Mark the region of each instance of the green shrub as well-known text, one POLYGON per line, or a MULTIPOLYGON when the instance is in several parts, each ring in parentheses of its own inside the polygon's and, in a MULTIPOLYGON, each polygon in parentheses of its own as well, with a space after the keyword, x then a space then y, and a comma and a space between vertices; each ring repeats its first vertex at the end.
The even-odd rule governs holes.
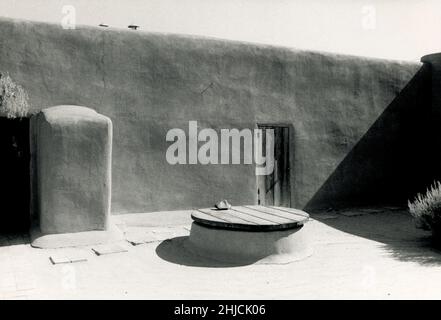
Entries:
POLYGON ((435 181, 427 190, 425 194, 418 194, 412 203, 411 201, 408 202, 409 210, 412 215, 416 220, 417 226, 423 229, 432 231, 432 234, 439 236, 441 235, 441 182, 435 181))
POLYGON ((30 111, 30 108, 28 100, 28 96, 25 90, 21 86, 17 84, 10 78, 9 74, 0 74, 0 116, 5 116, 8 118, 20 118, 28 116, 30 111))

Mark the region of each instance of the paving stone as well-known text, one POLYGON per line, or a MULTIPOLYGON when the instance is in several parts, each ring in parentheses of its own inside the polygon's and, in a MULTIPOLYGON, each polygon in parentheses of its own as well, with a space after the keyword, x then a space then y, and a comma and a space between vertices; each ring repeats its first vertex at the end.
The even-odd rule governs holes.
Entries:
POLYGON ((16 282, 21 281, 27 281, 33 279, 33 274, 32 270, 28 270, 25 272, 21 271, 17 272, 14 272, 14 277, 16 282))
POLYGON ((33 268, 31 263, 27 262, 23 264, 13 264, 12 266, 12 270, 16 273, 28 274, 33 271, 33 268))
POLYGON ((13 267, 20 266, 30 266, 29 258, 23 255, 18 255, 12 258, 11 263, 15 266, 13 267))
POLYGON ((397 211, 400 210, 407 210, 407 208, 406 207, 392 206, 385 206, 384 209, 385 210, 397 211))
POLYGON ((1 257, 0 258, 1 263, 0 266, 0 275, 3 275, 12 271, 12 268, 10 263, 8 262, 3 261, 1 257))
POLYGON ((381 213, 387 211, 387 209, 385 208, 355 208, 351 209, 345 209, 337 212, 338 214, 349 217, 358 216, 369 214, 376 214, 381 213))
POLYGON ((357 209, 353 209, 355 210, 351 210, 339 211, 338 214, 348 217, 351 217, 365 215, 370 213, 368 212, 357 209))
POLYGON ((8 287, 15 286, 15 278, 13 273, 8 273, 6 274, 2 274, 0 278, 0 289, 8 287))
POLYGON ((86 262, 88 259, 85 257, 78 256, 76 257, 70 257, 70 261, 71 263, 82 262, 86 262))
POLYGON ((311 216, 314 217, 312 218, 319 220, 334 219, 338 218, 338 215, 334 214, 316 214, 311 216))
POLYGON ((57 264, 70 263, 70 259, 67 256, 63 255, 59 254, 61 255, 54 255, 50 256, 50 259, 53 264, 57 264))
POLYGON ((0 299, 3 300, 24 300, 28 299, 28 296, 26 295, 15 292, 10 292, 12 293, 2 294, 0 295, 0 299))
POLYGON ((27 300, 30 298, 26 295, 16 295, 18 296, 14 296, 10 298, 6 298, 6 300, 27 300))
POLYGON ((17 282, 16 286, 18 291, 27 291, 32 290, 36 288, 36 284, 34 280, 30 280, 32 281, 23 281, 17 282))
POLYGON ((107 245, 98 245, 93 247, 92 249, 98 256, 110 254, 126 252, 128 251, 126 248, 121 245, 117 244, 109 244, 107 245))
POLYGON ((79 262, 83 262, 88 261, 86 257, 79 254, 78 254, 58 253, 60 254, 53 254, 50 258, 51 262, 54 264, 73 263, 79 262))
POLYGON ((363 212, 370 213, 368 214, 373 214, 380 213, 385 211, 385 209, 381 208, 362 208, 364 209, 359 209, 363 212))
POLYGON ((145 243, 158 242, 177 237, 184 236, 188 236, 190 231, 190 227, 178 226, 172 226, 170 227, 141 227, 137 228, 133 227, 127 228, 125 234, 126 240, 133 245, 137 245, 145 243))
POLYGON ((15 284, 14 285, 5 287, 0 287, 0 296, 3 295, 9 294, 13 294, 17 292, 17 288, 15 284))

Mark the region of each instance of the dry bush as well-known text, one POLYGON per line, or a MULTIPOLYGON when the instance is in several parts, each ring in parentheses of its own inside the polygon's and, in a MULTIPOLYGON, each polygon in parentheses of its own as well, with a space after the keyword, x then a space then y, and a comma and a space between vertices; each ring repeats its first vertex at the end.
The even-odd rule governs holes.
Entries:
POLYGON ((30 108, 28 100, 28 96, 25 90, 21 86, 17 84, 10 78, 9 74, 0 74, 0 116, 4 116, 8 118, 20 118, 28 116, 30 111, 30 108))
POLYGON ((417 226, 426 230, 432 231, 432 234, 441 235, 441 182, 435 181, 427 190, 425 194, 418 194, 412 203, 411 201, 408 202, 409 210, 414 218, 416 218, 417 226))

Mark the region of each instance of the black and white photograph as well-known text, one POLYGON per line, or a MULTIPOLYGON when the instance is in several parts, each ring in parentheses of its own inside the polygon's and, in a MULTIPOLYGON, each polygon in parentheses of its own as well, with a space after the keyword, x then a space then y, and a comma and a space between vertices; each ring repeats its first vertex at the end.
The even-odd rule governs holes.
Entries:
POLYGON ((441 300, 441 1, 433 0, 0 0, 0 300, 167 300, 169 306, 157 311, 173 319, 232 318, 270 318, 272 300, 441 300))

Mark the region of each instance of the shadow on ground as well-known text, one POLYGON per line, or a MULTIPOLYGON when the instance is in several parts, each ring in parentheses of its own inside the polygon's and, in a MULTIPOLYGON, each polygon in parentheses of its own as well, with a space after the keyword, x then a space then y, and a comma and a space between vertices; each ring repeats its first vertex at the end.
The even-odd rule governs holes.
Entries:
POLYGON ((376 213, 365 214, 350 216, 343 215, 349 212, 356 213, 363 209, 347 209, 345 210, 337 211, 337 218, 331 219, 320 219, 320 214, 312 215, 314 218, 332 228, 360 237, 378 242, 383 244, 382 249, 393 258, 402 261, 418 263, 422 265, 441 266, 441 250, 432 241, 430 232, 416 228, 414 220, 406 210, 387 210, 376 213))
POLYGON ((189 236, 183 236, 181 237, 177 237, 165 240, 160 243, 156 249, 157 255, 164 260, 173 263, 181 265, 196 267, 216 268, 237 267, 249 265, 258 261, 239 261, 235 263, 230 263, 219 261, 198 255, 195 251, 191 249, 191 246, 188 241, 189 236))
MULTIPOLYGON (((303 208, 311 213, 324 208, 369 207, 384 205, 405 206, 408 200, 414 197, 417 192, 423 192, 434 180, 441 177, 439 166, 441 153, 431 146, 436 145, 439 128, 439 118, 434 117, 430 99, 431 75, 429 66, 423 65, 420 69, 389 105, 328 177, 303 208)), ((398 260, 415 262, 426 265, 441 265, 441 251, 436 248, 430 239, 430 233, 417 229, 412 218, 404 207, 402 210, 383 210, 376 213, 348 216, 337 214, 338 218, 318 220, 333 228, 358 236, 383 243, 387 253, 398 260)))

